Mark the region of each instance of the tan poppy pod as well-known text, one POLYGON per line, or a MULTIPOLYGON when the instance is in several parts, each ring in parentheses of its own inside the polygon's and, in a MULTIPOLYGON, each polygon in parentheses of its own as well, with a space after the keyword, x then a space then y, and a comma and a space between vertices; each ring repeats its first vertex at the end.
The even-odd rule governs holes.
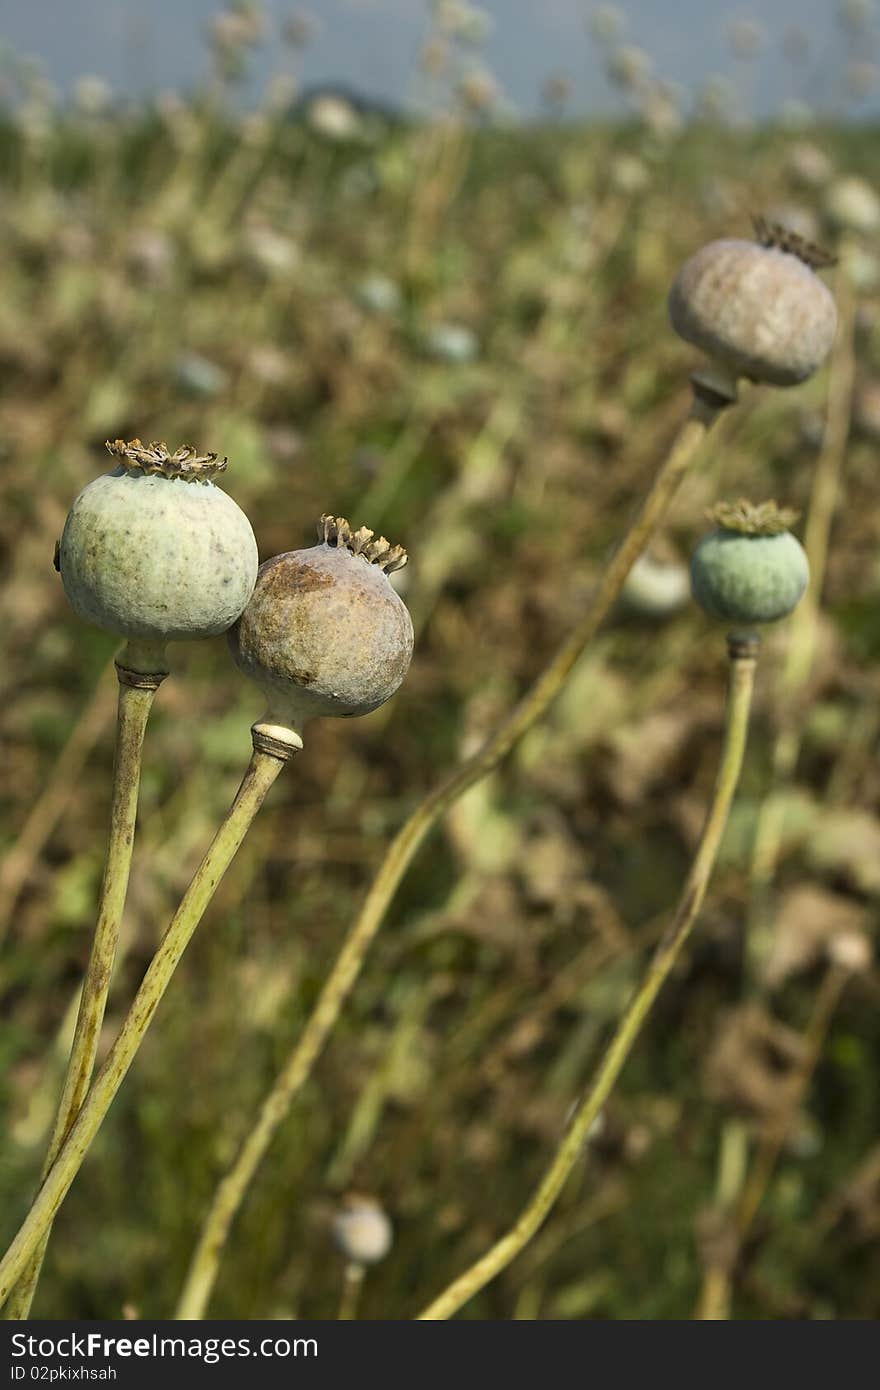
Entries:
POLYGON ((685 264, 675 280, 668 301, 672 325, 680 336, 702 350, 725 374, 780 386, 793 386, 809 378, 823 362, 832 345, 837 327, 837 312, 833 296, 815 272, 817 267, 832 260, 794 235, 759 222, 757 231, 766 244, 726 238, 708 243, 685 264))
POLYGON ((273 557, 261 566, 252 598, 228 637, 234 661, 266 693, 271 711, 266 721, 298 730, 309 717, 363 715, 376 709, 395 693, 408 670, 413 648, 413 628, 408 610, 389 582, 388 574, 406 563, 406 552, 363 527, 354 532, 344 519, 324 515, 318 525, 319 545, 273 557))

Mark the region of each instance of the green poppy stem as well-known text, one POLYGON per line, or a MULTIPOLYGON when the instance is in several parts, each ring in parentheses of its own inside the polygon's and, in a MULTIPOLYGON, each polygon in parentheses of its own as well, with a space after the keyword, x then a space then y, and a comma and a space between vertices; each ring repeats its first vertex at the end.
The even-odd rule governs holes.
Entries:
MULTIPOLYGON (((164 669, 143 673, 127 666, 128 647, 116 664, 119 690, 109 838, 96 927, 81 994, 73 1041, 61 1096, 41 1174, 44 1181, 81 1106, 91 1080, 114 967, 129 878, 136 821, 144 737, 155 694, 166 673, 164 669)), ((49 1238, 48 1230, 8 1302, 4 1316, 11 1321, 28 1318, 49 1238)))
POLYGON ((20 1278, 43 1241, 128 1070, 185 949, 271 787, 295 747, 283 752, 276 741, 277 752, 261 751, 255 729, 255 749, 235 799, 194 876, 152 960, 114 1044, 91 1087, 26 1218, 0 1264, 0 1305, 6 1301, 15 1282, 20 1278))
POLYGON ((543 1224, 579 1158, 591 1128, 601 1112, 625 1064, 659 992, 674 967, 698 917, 725 828, 744 758, 757 655, 757 640, 730 641, 730 679, 724 742, 714 793, 699 845, 673 920, 655 952, 643 980, 631 1000, 598 1067, 592 1085, 576 1111, 566 1133, 533 1196, 510 1230, 488 1251, 421 1312, 418 1320, 443 1320, 449 1318, 511 1263, 543 1224))
POLYGON ((652 538, 686 473, 693 465, 708 432, 729 401, 707 396, 696 387, 692 406, 636 516, 605 571, 588 610, 508 718, 500 724, 484 745, 415 808, 392 842, 303 1031, 262 1104, 252 1127, 229 1169, 220 1180, 196 1246, 175 1316, 184 1320, 203 1317, 216 1277, 229 1230, 260 1164, 299 1091, 304 1086, 358 978, 364 960, 402 880, 424 839, 450 806, 474 784, 490 773, 543 714, 561 691, 576 662, 616 602, 631 567, 652 538))
POLYGON ((343 1276, 343 1289, 337 1316, 338 1320, 356 1320, 366 1269, 363 1264, 352 1261, 346 1264, 343 1276))

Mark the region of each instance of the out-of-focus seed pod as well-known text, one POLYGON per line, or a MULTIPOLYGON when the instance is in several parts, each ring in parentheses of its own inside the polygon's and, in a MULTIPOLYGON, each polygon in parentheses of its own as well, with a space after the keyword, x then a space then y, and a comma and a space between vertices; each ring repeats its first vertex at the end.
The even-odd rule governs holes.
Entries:
POLYGON ((691 578, 694 598, 711 617, 746 628, 778 620, 791 613, 804 594, 809 580, 809 566, 803 547, 787 528, 795 518, 795 513, 778 508, 774 501, 757 506, 741 500, 735 504, 720 504, 710 512, 710 518, 717 523, 716 529, 701 541, 692 557, 691 578))
POLYGON ((870 236, 880 230, 880 198, 872 186, 863 178, 856 176, 845 176, 835 181, 828 190, 824 207, 825 214, 836 229, 870 236))
POLYGON ((316 18, 310 11, 301 10, 292 14, 282 22, 281 32, 284 42, 295 48, 302 48, 310 43, 318 31, 318 22, 316 18))
POLYGON ((396 283, 386 276, 379 274, 370 274, 362 279, 356 289, 356 297, 361 306, 372 313, 384 315, 393 315, 399 311, 403 301, 400 289, 396 283))
POLYGON ((874 6, 871 0, 839 0, 837 7, 837 17, 841 27, 848 31, 852 36, 862 36, 871 24, 874 12, 874 6))
POLYGON ((195 397, 214 398, 220 396, 228 386, 228 374, 221 366, 197 353, 186 352, 182 354, 174 361, 172 369, 175 382, 186 393, 195 397))
POLYGON ((74 104, 77 111, 89 117, 96 117, 106 114, 111 107, 114 99, 113 89, 101 77, 94 75, 85 75, 77 80, 74 87, 74 104))
POLYGON ((306 118, 310 127, 327 140, 344 142, 356 140, 362 132, 362 121, 356 108, 343 96, 328 92, 318 94, 312 98, 307 107, 306 118))
POLYGON ((484 65, 475 65, 462 75, 456 86, 457 93, 464 106, 471 112, 475 114, 485 113, 498 107, 501 97, 501 89, 493 74, 484 65))
POLYGON ((853 289, 860 295, 870 294, 875 290, 880 282, 880 261, 872 251, 863 246, 849 243, 842 261, 842 269, 853 289))
POLYGON ((672 325, 682 338, 703 350, 723 373, 780 386, 794 386, 812 375, 826 358, 834 339, 838 317, 832 294, 814 271, 817 265, 832 263, 830 257, 783 230, 761 222, 756 225, 763 244, 728 238, 708 243, 687 262, 675 279, 668 302, 672 325))
POLYGON ((454 323, 439 323, 428 329, 424 335, 423 342, 425 351, 435 359, 458 365, 464 365, 475 360, 479 351, 479 346, 476 336, 467 326, 454 323))
POLYGON ((79 616, 101 628, 127 638, 159 643, 221 634, 239 617, 254 588, 259 555, 250 522, 235 502, 212 481, 226 466, 226 460, 185 447, 171 454, 165 444, 116 441, 106 444, 119 466, 88 484, 73 503, 57 549, 56 560, 68 599, 79 616))
POLYGON ((832 963, 842 969, 852 973, 865 973, 871 968, 873 957, 871 942, 863 932, 851 930, 835 935, 828 944, 828 956, 832 963))
POLYGON ((307 719, 320 716, 359 716, 375 710, 395 693, 408 670, 413 648, 413 627, 407 608, 390 583, 387 575, 407 562, 406 552, 364 527, 354 532, 346 520, 325 515, 318 524, 319 545, 273 557, 261 566, 251 601, 229 635, 231 654, 241 670, 261 687, 270 702, 271 721, 298 730, 307 719))
POLYGON ((802 141, 792 146, 788 156, 788 171, 792 179, 800 185, 810 188, 820 187, 829 181, 834 172, 833 165, 827 154, 816 145, 806 141, 802 141))
POLYGON ((389 1253, 393 1239, 393 1229, 389 1216, 374 1198, 351 1194, 344 1199, 333 1221, 333 1232, 337 1245, 348 1260, 357 1265, 366 1266, 379 1262, 389 1253))
POLYGON ((626 90, 636 88, 648 79, 653 66, 651 57, 645 50, 634 45, 623 45, 616 48, 610 53, 606 62, 606 73, 610 81, 626 90))
POLYGON ((689 598, 690 586, 688 569, 685 564, 673 559, 665 560, 657 558, 649 553, 645 553, 634 563, 621 592, 622 607, 632 613, 655 619, 668 617, 683 608, 689 598))
POLYGON ((637 194, 642 192, 650 185, 650 174, 643 161, 634 156, 622 153, 613 160, 610 169, 610 180, 614 188, 618 191, 625 194, 637 194))
POLYGON ((750 61, 756 58, 764 44, 766 36, 763 27, 755 21, 745 18, 731 20, 727 27, 727 35, 733 55, 740 61, 750 61))
POLYGON ((590 32, 595 39, 602 43, 609 43, 620 38, 626 29, 627 23, 626 16, 619 7, 612 5, 601 5, 591 13, 589 21, 590 32))

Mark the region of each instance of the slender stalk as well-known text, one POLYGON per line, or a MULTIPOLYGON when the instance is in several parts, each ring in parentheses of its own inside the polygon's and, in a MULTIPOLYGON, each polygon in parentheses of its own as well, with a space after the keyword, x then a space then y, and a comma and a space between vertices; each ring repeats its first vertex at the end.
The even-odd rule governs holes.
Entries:
POLYGON ((256 746, 235 799, 196 872, 152 960, 119 1033, 85 1100, 28 1214, 0 1264, 0 1306, 5 1301, 44 1238, 128 1070, 185 949, 252 822, 292 749, 286 753, 261 751, 256 746))
POLYGON ((757 640, 730 641, 730 681, 724 742, 713 797, 699 845, 671 925, 658 946, 644 978, 630 1002, 601 1061, 588 1092, 579 1105, 565 1135, 534 1194, 513 1226, 498 1242, 423 1310, 418 1320, 441 1320, 451 1317, 515 1258, 542 1225, 580 1156, 590 1130, 612 1090, 660 990, 674 966, 698 916, 722 838, 743 762, 757 655, 757 640))
MULTIPOLYGON (((138 673, 118 662, 116 667, 119 683, 117 722, 109 836, 96 926, 82 990, 65 1080, 40 1177, 41 1182, 50 1169, 82 1103, 91 1080, 114 967, 129 878, 137 813, 143 742, 153 700, 166 672, 138 673)), ((48 1229, 39 1247, 9 1301, 4 1315, 11 1320, 28 1318, 50 1233, 48 1229)))
POLYGON ((729 1306, 730 1284, 726 1264, 713 1263, 707 1266, 702 1283, 697 1311, 694 1315, 695 1320, 727 1320, 729 1316, 729 1306))
POLYGON ((735 1225, 738 1245, 741 1246, 748 1234, 769 1185, 798 1110, 805 1096, 820 1058, 832 1019, 849 976, 845 969, 833 964, 828 968, 813 1002, 813 1009, 805 1032, 803 1057, 791 1080, 791 1086, 787 1100, 759 1147, 735 1213, 735 1225))
POLYGON ((343 1288, 337 1316, 338 1320, 351 1320, 356 1319, 359 1302, 366 1270, 363 1264, 353 1261, 348 1261, 345 1267, 343 1279, 343 1288))
POLYGON ((704 1273, 694 1320, 724 1320, 729 1317, 730 1297, 730 1276, 737 1257, 736 1241, 730 1228, 729 1214, 736 1204, 744 1182, 749 1160, 749 1136, 745 1119, 734 1117, 725 1122, 721 1132, 715 1202, 705 1219, 703 1246, 704 1273))
MULTIPOLYGON (((804 696, 814 664, 831 531, 840 495, 851 424, 856 365, 854 337, 855 301, 851 282, 844 272, 838 278, 836 289, 841 326, 829 366, 825 427, 820 452, 813 472, 804 533, 804 545, 810 568, 809 590, 792 616, 779 684, 778 723, 770 760, 770 785, 757 814, 749 867, 749 890, 744 933, 744 993, 761 991, 761 976, 774 943, 772 889, 783 841, 786 791, 792 784, 800 754, 804 727, 804 696)), ((726 1320, 730 1315, 732 1296, 731 1281, 737 1253, 727 1242, 718 1247, 723 1257, 721 1266, 708 1260, 695 1316, 699 1320, 726 1320)), ((720 1219, 730 1219, 740 1194, 737 1190, 716 1204, 720 1219)), ((740 1181, 748 1186, 752 1180, 743 1166, 740 1181)))
MULTIPOLYGON (((803 1101, 820 1058, 831 1022, 849 975, 843 967, 833 964, 828 969, 813 1002, 813 1009, 803 1037, 804 1047, 801 1061, 792 1077, 788 1097, 758 1147, 750 1168, 743 1164, 734 1190, 719 1195, 717 1208, 724 1225, 718 1247, 720 1257, 707 1264, 696 1312, 695 1320, 728 1320, 731 1315, 734 1273, 738 1256, 747 1239, 757 1213, 769 1187, 799 1107, 803 1101)), ((742 1122, 734 1121, 739 1131, 744 1134, 742 1122)))
POLYGON ((202 1318, 214 1284, 228 1233, 256 1171, 321 1052, 358 977, 363 962, 407 869, 428 833, 457 798, 497 766, 528 729, 540 719, 561 690, 571 670, 618 597, 632 565, 650 541, 685 474, 690 468, 707 433, 726 403, 716 398, 711 404, 697 391, 688 417, 676 437, 646 499, 607 568, 587 612, 518 705, 482 747, 416 807, 393 840, 299 1038, 263 1102, 253 1127, 217 1188, 198 1241, 176 1311, 177 1318, 202 1318))

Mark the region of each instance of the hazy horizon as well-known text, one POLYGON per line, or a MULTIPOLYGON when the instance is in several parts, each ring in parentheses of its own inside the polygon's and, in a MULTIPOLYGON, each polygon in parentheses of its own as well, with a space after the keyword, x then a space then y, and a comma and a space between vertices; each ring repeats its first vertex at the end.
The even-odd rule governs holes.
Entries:
MULTIPOLYGON (((836 21, 837 0, 778 0, 770 16, 725 0, 679 0, 673 11, 650 0, 634 0, 618 7, 628 18, 622 40, 649 52, 656 75, 693 93, 710 77, 721 76, 736 83, 752 116, 774 116, 787 101, 807 99, 823 112, 861 116, 880 113, 880 94, 874 85, 863 100, 846 104, 838 81, 848 57, 863 64, 874 62, 875 38, 847 36, 836 21), (753 64, 735 59, 727 30, 731 20, 755 19, 765 34, 760 52, 753 64), (785 37, 794 27, 808 36, 811 53, 798 67, 784 56, 785 37)), ((206 78, 210 66, 205 35, 209 23, 224 7, 220 0, 190 0, 184 11, 176 0, 80 0, 74 6, 55 0, 37 6, 30 0, 1 0, 0 40, 17 55, 38 57, 52 82, 66 95, 82 76, 97 76, 138 98, 155 89, 190 90, 206 78)), ((496 78, 511 108, 526 117, 540 110, 542 88, 549 77, 562 76, 569 82, 571 111, 599 115, 624 109, 620 98, 603 72, 603 55, 588 28, 589 15, 599 7, 576 0, 544 0, 539 7, 525 0, 483 0, 481 7, 493 20, 492 32, 480 56, 496 78)), ((295 62, 301 88, 339 82, 377 100, 411 107, 418 93, 418 55, 429 30, 428 5, 421 0, 322 0, 308 8, 317 23, 316 35, 295 62)), ((254 55, 246 95, 253 100, 273 77, 293 70, 294 54, 278 40, 281 21, 304 8, 273 0, 263 6, 269 18, 268 40, 254 55)))

